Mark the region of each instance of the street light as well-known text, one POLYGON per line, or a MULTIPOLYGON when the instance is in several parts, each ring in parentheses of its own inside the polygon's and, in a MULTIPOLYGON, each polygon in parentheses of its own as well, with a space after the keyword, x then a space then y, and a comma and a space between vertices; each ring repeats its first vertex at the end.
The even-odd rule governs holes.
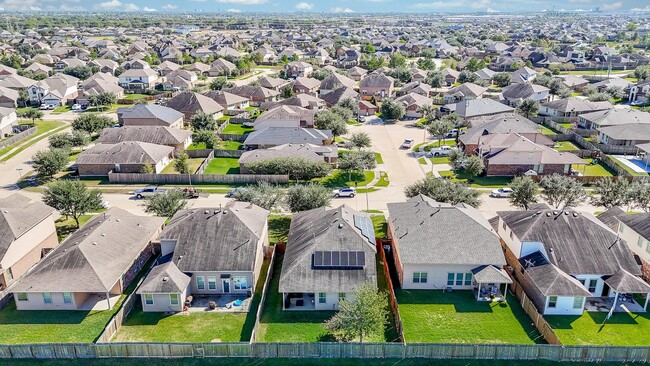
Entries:
POLYGON ((24 169, 20 168, 16 168, 17 172, 18 170, 19 176, 19 182, 22 177, 22 170, 24 169))

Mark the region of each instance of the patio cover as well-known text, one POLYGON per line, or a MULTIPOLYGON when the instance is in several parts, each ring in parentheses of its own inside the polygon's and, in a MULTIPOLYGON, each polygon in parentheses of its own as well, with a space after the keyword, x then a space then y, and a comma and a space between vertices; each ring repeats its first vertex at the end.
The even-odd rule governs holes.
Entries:
POLYGON ((478 283, 502 283, 511 284, 512 281, 505 271, 492 265, 484 265, 475 268, 471 270, 475 280, 478 283))
POLYGON ((637 293, 646 294, 650 293, 650 285, 648 284, 638 277, 630 273, 624 269, 621 269, 616 273, 603 281, 617 293, 637 293))

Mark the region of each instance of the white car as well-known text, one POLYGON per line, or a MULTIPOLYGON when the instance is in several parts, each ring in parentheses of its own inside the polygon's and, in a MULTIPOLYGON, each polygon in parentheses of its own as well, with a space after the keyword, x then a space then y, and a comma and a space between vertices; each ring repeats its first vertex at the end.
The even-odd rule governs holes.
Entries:
POLYGON ((348 187, 339 189, 333 191, 333 194, 335 198, 344 197, 348 197, 353 198, 356 194, 356 189, 351 187, 348 187))
POLYGON ((510 188, 498 188, 500 189, 493 190, 490 195, 491 197, 500 198, 506 198, 510 196, 513 192, 514 191, 510 188))
POLYGON ((50 108, 51 107, 47 104, 41 104, 39 108, 41 110, 49 110, 50 108))
POLYGON ((448 156, 453 147, 452 147, 444 145, 443 146, 436 148, 431 148, 429 152, 432 156, 436 157, 441 156, 448 156))
POLYGON ((413 146, 414 140, 412 139, 405 139, 402 145, 401 146, 402 149, 409 149, 413 146))
POLYGON ((73 104, 71 108, 72 111, 80 111, 82 109, 80 104, 73 104))

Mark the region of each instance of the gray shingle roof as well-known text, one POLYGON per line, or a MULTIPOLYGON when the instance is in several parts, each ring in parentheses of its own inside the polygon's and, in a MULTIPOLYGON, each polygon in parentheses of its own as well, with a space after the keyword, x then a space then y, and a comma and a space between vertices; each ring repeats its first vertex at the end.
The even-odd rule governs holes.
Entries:
POLYGON ((604 282, 618 293, 638 293, 645 294, 650 293, 650 285, 645 282, 640 278, 634 275, 623 269, 620 269, 617 273, 607 278, 606 278, 604 282))
POLYGON ((446 264, 491 265, 502 266, 506 264, 497 234, 493 230, 488 222, 476 209, 462 205, 456 206, 437 202, 426 196, 420 195, 401 203, 388 203, 389 222, 399 244, 400 258, 403 264, 446 264))
POLYGON ((141 164, 150 163, 155 165, 165 157, 170 155, 175 149, 169 146, 159 145, 136 141, 126 141, 114 144, 99 144, 87 149, 80 154, 77 160, 77 165, 86 164, 141 164))
POLYGON ((206 96, 193 92, 185 92, 177 95, 167 102, 166 106, 182 113, 194 114, 198 112, 203 112, 207 114, 212 114, 221 112, 224 108, 214 100, 206 96))
POLYGON ((487 284, 488 283, 512 283, 512 281, 506 272, 501 268, 491 265, 482 265, 471 270, 472 273, 475 280, 479 283, 487 284))
POLYGON ((269 127, 261 130, 250 133, 245 140, 244 145, 280 145, 289 143, 294 144, 309 144, 322 145, 324 141, 332 138, 331 130, 323 130, 303 128, 273 127, 269 127))
POLYGON ((118 128, 105 128, 97 142, 107 144, 113 144, 125 141, 137 141, 160 145, 173 145, 182 144, 193 132, 189 130, 184 130, 163 126, 125 126, 118 128))
POLYGON ((645 239, 650 240, 650 213, 639 213, 637 214, 625 214, 618 217, 622 222, 640 235, 644 237, 645 239))
POLYGON ((131 108, 121 108, 117 110, 117 114, 121 116, 122 119, 152 119, 154 118, 166 122, 170 124, 175 122, 182 118, 183 114, 171 108, 154 104, 139 104, 131 108))
POLYGON ((181 272, 173 262, 167 262, 156 266, 152 269, 138 289, 136 294, 157 293, 163 294, 176 293, 182 293, 188 286, 191 280, 191 277, 181 272))

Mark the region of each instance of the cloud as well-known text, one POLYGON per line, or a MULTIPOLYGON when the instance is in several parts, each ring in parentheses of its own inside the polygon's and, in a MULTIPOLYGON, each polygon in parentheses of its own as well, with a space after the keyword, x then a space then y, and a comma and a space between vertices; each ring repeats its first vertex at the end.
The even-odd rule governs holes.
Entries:
POLYGON ((295 5, 296 9, 303 10, 309 10, 313 9, 314 5, 313 3, 301 2, 300 2, 295 5))
POLYGON ((240 5, 259 5, 264 4, 268 2, 268 0, 215 0, 219 3, 235 4, 240 5))
POLYGON ((569 3, 590 3, 593 1, 591 0, 569 0, 569 3))
POLYGON ((172 4, 167 4, 160 7, 164 10, 172 10, 177 9, 177 6, 172 4))
POLYGON ((231 8, 232 9, 228 9, 227 12, 230 13, 241 13, 242 11, 242 10, 231 8))
POLYGON ((634 12, 650 12, 650 5, 648 5, 643 8, 632 8, 631 11, 634 12))
POLYGON ((489 6, 486 10, 487 13, 497 13, 498 11, 493 9, 490 7, 489 6))
POLYGON ((623 6, 623 2, 619 2, 621 1, 609 4, 603 3, 600 7, 601 10, 605 11, 609 11, 620 10, 623 6))
POLYGON ((334 13, 354 13, 354 10, 353 10, 349 8, 338 7, 335 7, 330 9, 330 11, 334 13))
POLYGON ((95 8, 99 10, 114 10, 135 11, 140 10, 138 6, 132 3, 123 3, 118 0, 109 0, 111 1, 102 2, 95 5, 95 8))
POLYGON ((421 3, 416 3, 412 5, 413 8, 424 9, 436 9, 448 7, 450 6, 450 4, 445 2, 439 1, 433 1, 435 2, 421 3))
POLYGON ((155 12, 158 11, 154 8, 144 7, 143 10, 145 12, 155 12))

